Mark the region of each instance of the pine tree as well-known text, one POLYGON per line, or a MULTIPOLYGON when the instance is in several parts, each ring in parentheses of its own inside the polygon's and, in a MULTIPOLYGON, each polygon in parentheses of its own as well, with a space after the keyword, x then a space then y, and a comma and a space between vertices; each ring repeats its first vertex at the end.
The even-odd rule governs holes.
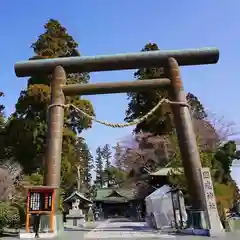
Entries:
POLYGON ((96 179, 95 183, 101 187, 102 188, 104 184, 104 180, 103 177, 104 171, 103 160, 102 151, 100 147, 97 147, 96 151, 95 166, 96 170, 95 168, 96 174, 96 179))

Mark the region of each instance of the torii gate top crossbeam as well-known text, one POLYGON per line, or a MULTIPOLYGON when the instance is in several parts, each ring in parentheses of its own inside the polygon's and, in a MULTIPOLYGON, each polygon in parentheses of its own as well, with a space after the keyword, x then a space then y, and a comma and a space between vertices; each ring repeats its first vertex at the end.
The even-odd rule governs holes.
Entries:
POLYGON ((213 64, 218 62, 219 57, 219 53, 218 49, 214 48, 202 48, 198 49, 173 50, 159 51, 154 51, 133 53, 112 55, 110 56, 106 55, 101 56, 75 57, 67 57, 51 59, 47 59, 33 60, 21 62, 15 64, 15 72, 18 77, 27 77, 38 74, 51 74, 56 66, 62 66, 67 73, 88 72, 122 70, 152 67, 159 67, 165 65, 168 59, 171 57, 175 58, 180 66, 192 65, 213 64))

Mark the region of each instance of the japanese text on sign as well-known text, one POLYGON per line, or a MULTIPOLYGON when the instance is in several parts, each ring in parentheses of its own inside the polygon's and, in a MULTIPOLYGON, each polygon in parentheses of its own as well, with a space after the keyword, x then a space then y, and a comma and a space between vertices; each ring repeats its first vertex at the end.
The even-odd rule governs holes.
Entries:
POLYGON ((38 192, 32 192, 30 193, 29 210, 32 211, 51 211, 52 205, 52 193, 38 192))
POLYGON ((204 184, 205 189, 208 190, 212 190, 212 185, 210 181, 206 181, 204 184))
POLYGON ((209 209, 216 209, 216 206, 214 202, 209 202, 208 205, 209 209))

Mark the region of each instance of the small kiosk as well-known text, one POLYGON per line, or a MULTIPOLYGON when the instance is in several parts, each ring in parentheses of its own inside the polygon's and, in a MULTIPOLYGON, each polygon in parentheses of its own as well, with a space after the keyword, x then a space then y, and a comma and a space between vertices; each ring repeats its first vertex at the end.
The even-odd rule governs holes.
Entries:
POLYGON ((26 218, 26 231, 25 236, 19 237, 22 238, 27 237, 26 234, 34 235, 36 238, 43 234, 45 235, 47 234, 55 235, 56 229, 55 208, 55 198, 57 189, 52 187, 44 186, 28 186, 27 189, 27 195, 26 218))
POLYGON ((149 225, 155 228, 160 229, 171 228, 174 223, 177 230, 183 227, 183 222, 187 222, 187 215, 184 203, 184 199, 181 193, 174 190, 168 185, 165 185, 155 191, 145 198, 146 208, 146 220, 149 225))

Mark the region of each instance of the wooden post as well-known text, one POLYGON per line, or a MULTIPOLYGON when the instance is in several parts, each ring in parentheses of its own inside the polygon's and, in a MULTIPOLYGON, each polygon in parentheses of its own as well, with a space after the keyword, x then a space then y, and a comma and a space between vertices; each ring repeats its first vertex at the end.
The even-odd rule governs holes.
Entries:
POLYGON ((169 77, 172 83, 170 91, 172 96, 172 100, 178 102, 186 102, 186 105, 178 104, 180 105, 171 105, 173 113, 178 139, 182 160, 184 171, 186 177, 188 182, 188 186, 193 206, 196 210, 207 211, 205 202, 204 191, 200 174, 201 164, 200 157, 197 144, 190 113, 187 103, 180 74, 180 70, 177 61, 173 58, 169 58, 168 65, 169 77))
POLYGON ((57 205, 59 204, 55 202, 56 198, 56 193, 57 189, 53 189, 52 196, 52 206, 50 216, 50 228, 51 232, 54 232, 54 214, 56 210, 56 206, 54 205, 58 204, 57 205))
MULTIPOLYGON (((61 86, 66 83, 66 75, 65 71, 62 66, 57 66, 54 70, 53 74, 53 78, 51 82, 51 105, 53 105, 48 112, 48 139, 46 157, 46 169, 44 178, 44 182, 46 186, 53 187, 57 190, 60 186, 61 161, 62 147, 62 137, 64 117, 64 108, 63 106, 65 102, 64 94, 63 94, 61 86)), ((53 200, 55 207, 55 212, 58 211, 59 193, 55 193, 53 200)))
POLYGON ((26 227, 26 232, 29 233, 30 231, 30 215, 29 211, 30 197, 30 193, 28 190, 27 199, 26 214, 26 224, 25 229, 26 227))

